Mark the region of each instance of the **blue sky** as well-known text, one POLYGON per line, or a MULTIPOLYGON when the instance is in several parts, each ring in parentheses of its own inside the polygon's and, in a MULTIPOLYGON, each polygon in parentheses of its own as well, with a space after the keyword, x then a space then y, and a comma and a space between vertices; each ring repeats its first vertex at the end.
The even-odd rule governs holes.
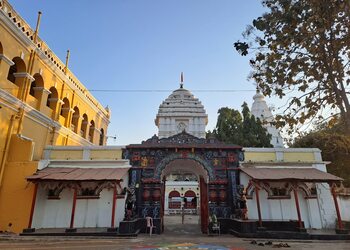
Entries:
MULTIPOLYGON (((71 50, 70 68, 83 84, 92 90, 110 89, 119 90, 170 90, 166 92, 91 92, 104 106, 108 105, 112 111, 111 123, 108 130, 108 135, 117 135, 117 141, 109 140, 109 144, 123 145, 133 143, 138 143, 158 132, 154 122, 159 105, 172 91, 179 87, 180 71, 184 72, 185 88, 192 90, 252 90, 236 92, 206 92, 192 91, 194 95, 200 99, 205 107, 209 117, 208 129, 214 129, 218 108, 227 106, 238 109, 244 101, 251 105, 255 87, 247 79, 250 69, 248 62, 250 57, 242 57, 233 49, 233 43, 242 37, 242 32, 251 21, 263 13, 260 1, 256 0, 105 0, 101 1, 91 0, 62 0, 58 1, 36 0, 26 1, 18 0, 9 1, 34 29, 38 10, 43 12, 39 35, 63 61, 67 48, 71 50)), ((275 101, 270 99, 270 103, 275 101)))

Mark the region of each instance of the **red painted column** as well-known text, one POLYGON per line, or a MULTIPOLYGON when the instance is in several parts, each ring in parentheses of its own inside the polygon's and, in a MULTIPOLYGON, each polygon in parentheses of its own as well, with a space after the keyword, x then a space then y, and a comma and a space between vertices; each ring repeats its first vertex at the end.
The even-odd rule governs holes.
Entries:
POLYGON ((72 206, 71 219, 70 224, 70 228, 73 228, 74 226, 74 220, 75 212, 76 204, 77 192, 77 188, 74 188, 73 202, 72 206))
POLYGON ((336 193, 334 184, 333 186, 332 184, 331 191, 333 198, 336 210, 338 223, 338 229, 342 230, 343 228, 343 226, 340 212, 336 193))
POLYGON ((115 224, 115 211, 116 207, 117 189, 115 185, 113 193, 112 209, 111 224, 111 228, 114 228, 115 224))
POLYGON ((298 197, 297 190, 296 188, 293 188, 293 190, 295 201, 297 211, 298 219, 299 228, 303 228, 303 224, 302 223, 300 209, 298 197))
POLYGON ((254 184, 256 197, 257 208, 258 214, 259 223, 259 227, 262 227, 262 223, 261 210, 260 205, 259 194, 259 190, 260 190, 258 186, 256 185, 258 184, 254 184))
POLYGON ((28 228, 31 228, 32 227, 32 223, 34 212, 36 201, 37 192, 38 188, 38 183, 35 183, 33 195, 32 200, 31 208, 30 212, 30 216, 28 226, 28 228))

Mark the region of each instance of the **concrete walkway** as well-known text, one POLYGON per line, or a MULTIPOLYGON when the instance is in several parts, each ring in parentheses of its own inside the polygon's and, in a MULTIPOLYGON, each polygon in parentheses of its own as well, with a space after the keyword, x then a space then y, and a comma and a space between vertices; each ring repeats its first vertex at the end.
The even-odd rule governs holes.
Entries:
POLYGON ((26 237, 22 237, 14 235, 0 235, 0 249, 41 249, 75 249, 79 250, 98 249, 109 249, 126 250, 130 249, 141 250, 166 250, 179 249, 202 250, 206 249, 217 250, 234 250, 277 249, 303 249, 326 250, 333 249, 335 250, 350 249, 350 241, 320 241, 272 240, 270 245, 268 240, 256 240, 256 244, 250 244, 254 239, 246 239, 236 238, 231 235, 222 235, 219 237, 209 237, 206 235, 171 235, 167 234, 159 235, 140 235, 136 238, 126 238, 122 239, 113 237, 106 237, 102 238, 94 237, 36 237, 30 236, 26 237), (287 243, 289 247, 283 247, 287 243))
POLYGON ((169 216, 164 216, 164 234, 169 235, 201 235, 200 225, 199 220, 200 219, 199 215, 185 215, 184 220, 184 224, 182 224, 182 216, 180 215, 167 215, 169 216))

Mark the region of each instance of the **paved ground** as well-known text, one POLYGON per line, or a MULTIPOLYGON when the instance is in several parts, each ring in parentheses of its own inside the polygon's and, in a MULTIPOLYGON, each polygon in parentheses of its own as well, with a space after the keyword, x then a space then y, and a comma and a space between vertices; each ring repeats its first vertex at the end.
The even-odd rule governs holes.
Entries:
POLYGON ((65 237, 23 237, 12 235, 0 235, 0 249, 80 249, 84 250, 93 249, 135 249, 139 250, 162 249, 172 250, 175 249, 197 249, 227 250, 229 249, 234 250, 273 249, 303 249, 332 250, 350 250, 350 241, 333 241, 290 241, 286 240, 282 241, 272 241, 272 245, 265 245, 269 240, 257 240, 257 244, 251 244, 252 240, 237 238, 231 235, 209 236, 201 234, 198 222, 199 216, 186 216, 184 225, 181 222, 181 216, 165 217, 165 233, 161 235, 140 235, 136 238, 121 239, 111 238, 65 237), (260 247, 259 243, 264 245, 260 247))
MULTIPOLYGON (((262 246, 250 244, 251 240, 235 238, 229 235, 225 235, 218 237, 209 237, 204 235, 188 236, 173 236, 164 234, 150 237, 145 234, 133 239, 96 238, 88 238, 80 237, 70 238, 64 237, 56 238, 52 237, 30 238, 23 238, 12 237, 12 239, 5 239, 0 236, 0 249, 80 249, 84 250, 93 249, 136 249, 140 250, 159 249, 203 249, 224 250, 228 249, 237 250, 244 249, 248 250, 257 249, 294 249, 341 250, 350 249, 350 242, 308 241, 283 241, 284 245, 286 243, 290 246, 289 248, 279 247, 280 241, 273 241, 271 246, 262 246)), ((257 241, 257 243, 267 243, 267 241, 257 241)))
POLYGON ((199 219, 200 219, 199 215, 185 215, 184 218, 184 224, 182 224, 182 216, 180 215, 175 215, 177 216, 171 215, 173 216, 164 216, 164 232, 165 234, 174 235, 197 235, 201 233, 200 228, 199 219))

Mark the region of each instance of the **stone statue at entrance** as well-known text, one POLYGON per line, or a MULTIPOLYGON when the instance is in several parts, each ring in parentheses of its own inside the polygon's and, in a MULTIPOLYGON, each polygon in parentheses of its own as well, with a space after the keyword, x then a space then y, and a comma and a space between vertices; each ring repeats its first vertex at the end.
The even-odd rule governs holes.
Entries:
POLYGON ((236 210, 236 218, 244 220, 247 220, 248 218, 248 211, 246 201, 246 190, 243 185, 239 185, 237 190, 239 195, 237 204, 238 206, 236 210))
POLYGON ((135 187, 133 186, 129 186, 131 187, 126 187, 127 197, 125 207, 125 220, 130 220, 134 217, 135 213, 136 205, 135 207, 136 202, 136 198, 135 187))

